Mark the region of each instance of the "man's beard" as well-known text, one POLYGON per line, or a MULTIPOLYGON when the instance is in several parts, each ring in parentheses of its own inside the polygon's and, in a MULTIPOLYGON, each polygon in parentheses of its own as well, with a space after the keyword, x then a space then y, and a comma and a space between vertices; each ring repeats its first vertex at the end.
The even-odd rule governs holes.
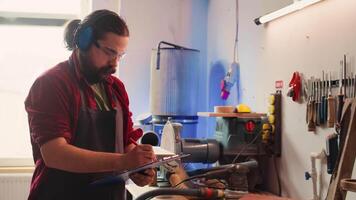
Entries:
POLYGON ((84 58, 85 59, 80 59, 82 60, 81 65, 81 70, 89 84, 94 84, 99 82, 103 80, 110 75, 116 72, 116 71, 115 67, 108 65, 100 68, 95 66, 86 59, 84 58))

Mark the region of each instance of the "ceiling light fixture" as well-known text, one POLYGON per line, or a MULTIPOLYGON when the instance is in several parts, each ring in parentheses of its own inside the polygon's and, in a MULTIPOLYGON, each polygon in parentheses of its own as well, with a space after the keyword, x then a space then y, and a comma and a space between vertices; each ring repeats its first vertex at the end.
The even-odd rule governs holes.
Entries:
POLYGON ((276 11, 260 17, 256 18, 254 21, 256 25, 260 25, 268 22, 275 19, 283 16, 294 12, 304 8, 311 5, 319 2, 324 0, 294 0, 293 4, 290 5, 276 11))

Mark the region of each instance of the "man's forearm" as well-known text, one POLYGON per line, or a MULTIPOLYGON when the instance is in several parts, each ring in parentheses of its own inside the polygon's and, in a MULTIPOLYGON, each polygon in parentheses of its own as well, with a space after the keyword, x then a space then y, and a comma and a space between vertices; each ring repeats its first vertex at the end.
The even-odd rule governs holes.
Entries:
POLYGON ((81 173, 101 172, 116 171, 122 171, 127 169, 127 163, 123 154, 114 153, 98 152, 88 150, 84 149, 68 144, 64 138, 57 138, 48 142, 41 146, 41 153, 45 163, 49 167, 67 171, 81 173))

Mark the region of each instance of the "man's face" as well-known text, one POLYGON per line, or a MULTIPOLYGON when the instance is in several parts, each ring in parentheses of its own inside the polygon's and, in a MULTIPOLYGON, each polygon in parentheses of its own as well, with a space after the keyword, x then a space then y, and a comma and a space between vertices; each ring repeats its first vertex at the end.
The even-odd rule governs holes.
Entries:
POLYGON ((125 36, 120 36, 113 33, 109 32, 104 35, 102 39, 95 41, 88 51, 85 55, 82 64, 82 69, 89 83, 96 83, 102 80, 108 76, 116 72, 116 68, 118 67, 120 59, 124 56, 128 43, 129 38, 125 36))

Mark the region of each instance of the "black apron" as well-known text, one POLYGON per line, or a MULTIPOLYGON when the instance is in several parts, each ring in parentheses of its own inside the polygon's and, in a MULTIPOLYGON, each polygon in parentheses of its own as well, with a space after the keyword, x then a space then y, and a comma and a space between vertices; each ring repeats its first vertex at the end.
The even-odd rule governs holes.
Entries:
MULTIPOLYGON (((82 199, 89 200, 122 200, 126 199, 125 181, 119 184, 97 188, 89 187, 89 184, 98 179, 114 174, 113 172, 105 173, 74 173, 56 169, 49 168, 47 172, 46 176, 39 187, 38 194, 38 199, 43 200, 78 200, 82 199)), ((72 145, 85 149, 104 152, 115 152, 115 127, 117 123, 115 119, 117 111, 116 110, 108 111, 101 111, 88 108, 85 103, 84 96, 81 91, 81 96, 82 104, 80 109, 77 129, 74 137, 75 137, 72 145)))

